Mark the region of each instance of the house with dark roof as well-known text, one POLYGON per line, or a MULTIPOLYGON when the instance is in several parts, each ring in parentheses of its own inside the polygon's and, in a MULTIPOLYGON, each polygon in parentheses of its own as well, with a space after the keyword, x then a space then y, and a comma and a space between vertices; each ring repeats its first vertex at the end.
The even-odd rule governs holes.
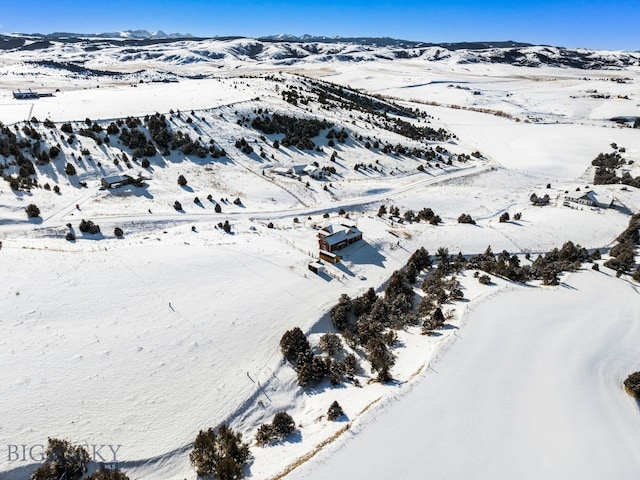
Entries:
POLYGON ((137 180, 130 176, 131 175, 118 175, 101 178, 101 183, 102 187, 109 189, 122 187, 122 186, 136 183, 137 180))

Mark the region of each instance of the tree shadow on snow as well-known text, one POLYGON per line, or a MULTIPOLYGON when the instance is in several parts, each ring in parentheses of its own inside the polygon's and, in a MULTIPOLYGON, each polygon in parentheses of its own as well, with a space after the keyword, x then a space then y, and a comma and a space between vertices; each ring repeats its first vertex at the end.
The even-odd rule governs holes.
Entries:
POLYGON ((144 197, 148 199, 154 199, 153 195, 148 191, 148 184, 143 184, 142 186, 128 185, 124 185, 116 189, 110 189, 109 192, 112 196, 116 196, 125 197, 133 195, 137 197, 144 197))
POLYGON ((93 234, 91 233, 86 232, 82 232, 82 238, 86 240, 101 240, 105 238, 102 232, 93 234))
POLYGON ((339 423, 346 423, 350 421, 350 418, 345 414, 344 414, 332 421, 339 423))
POLYGON ((2 480, 23 480, 29 478, 31 478, 31 474, 42 464, 38 463, 35 463, 28 465, 23 465, 14 469, 6 471, 2 473, 2 480))
POLYGON ((441 330, 458 330, 459 328, 459 327, 446 323, 439 328, 441 330))
POLYGON ((302 441, 302 436, 300 431, 296 429, 294 432, 285 439, 284 439, 282 443, 301 443, 302 441))
MULTIPOLYGON (((308 332, 308 334, 314 334, 335 333, 338 331, 334 328, 330 318, 330 313, 326 312, 312 327, 308 332)), ((338 298, 336 296, 335 303, 338 303, 338 298)))

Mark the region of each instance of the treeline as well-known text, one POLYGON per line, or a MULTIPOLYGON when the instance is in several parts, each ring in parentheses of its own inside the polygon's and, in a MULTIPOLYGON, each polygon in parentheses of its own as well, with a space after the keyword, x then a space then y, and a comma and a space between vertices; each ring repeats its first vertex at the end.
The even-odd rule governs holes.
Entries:
POLYGON ((33 161, 27 155, 37 157, 43 152, 40 137, 37 131, 28 124, 24 124, 23 132, 27 138, 20 138, 9 128, 0 123, 0 156, 5 157, 5 162, 0 164, 0 173, 6 181, 10 183, 12 189, 29 189, 35 185, 35 180, 30 177, 36 173, 33 161), (9 157, 13 157, 17 170, 17 176, 9 176, 5 172, 10 166, 9 161, 9 157))
POLYGON ((315 143, 311 140, 320 134, 322 130, 333 127, 333 123, 323 119, 312 119, 300 118, 277 113, 270 114, 264 113, 254 117, 251 123, 252 127, 268 135, 273 134, 284 134, 283 139, 278 143, 285 147, 293 146, 301 150, 308 149, 310 150, 315 148, 315 143))
POLYGON ((401 105, 386 100, 382 100, 370 95, 363 94, 347 87, 329 82, 309 79, 305 79, 310 86, 311 91, 318 96, 318 102, 327 105, 331 100, 342 107, 351 110, 357 110, 365 113, 372 114, 389 113, 410 118, 417 118, 422 115, 419 110, 401 106, 401 105))
MULTIPOLYGON (((156 114, 144 116, 144 124, 149 133, 149 139, 142 130, 137 129, 143 125, 142 119, 129 117, 125 120, 118 120, 108 128, 116 134, 120 129, 120 139, 123 144, 133 150, 132 155, 136 157, 149 157, 155 155, 158 149, 165 157, 178 150, 185 155, 194 155, 204 159, 208 154, 215 158, 226 156, 226 152, 215 145, 212 139, 208 145, 202 143, 200 139, 192 139, 190 135, 179 129, 175 131, 169 128, 165 115, 156 114)), ((193 121, 189 116, 186 121, 190 125, 193 121)), ((180 111, 176 115, 181 118, 180 111)))
POLYGON ((414 140, 437 141, 448 141, 452 136, 449 132, 442 128, 437 129, 437 130, 431 127, 417 126, 398 118, 391 118, 386 124, 386 129, 403 136, 414 140))
POLYGON ((632 186, 636 188, 640 188, 640 176, 634 177, 627 171, 623 172, 621 176, 617 176, 617 170, 627 164, 632 165, 633 161, 626 161, 619 152, 624 152, 624 148, 622 147, 610 153, 601 153, 592 161, 592 165, 597 167, 594 174, 594 184, 622 184, 632 186))
MULTIPOLYGON (((557 285, 559 281, 559 275, 563 272, 578 270, 582 263, 589 262, 600 258, 600 253, 596 250, 591 254, 583 247, 568 240, 560 249, 555 248, 547 253, 539 255, 530 265, 521 265, 520 257, 505 250, 498 254, 494 254, 489 246, 483 254, 471 257, 467 260, 459 254, 453 262, 456 269, 475 269, 516 282, 524 283, 533 280, 539 280, 546 285, 557 285)), ((526 254, 525 258, 530 259, 530 255, 526 254)))
POLYGON ((432 225, 437 225, 443 221, 440 216, 435 214, 431 208, 427 207, 423 208, 416 213, 411 209, 406 210, 402 215, 398 207, 391 205, 388 210, 384 204, 379 207, 377 215, 378 217, 382 217, 387 214, 391 217, 401 217, 403 220, 411 223, 423 221, 430 223, 432 225))
POLYGON ((332 385, 342 384, 346 380, 355 382, 355 373, 360 367, 354 354, 344 354, 341 341, 337 335, 328 333, 321 340, 323 351, 326 355, 315 355, 308 340, 299 327, 295 327, 283 335, 280 342, 280 348, 284 357, 290 361, 296 371, 299 385, 303 387, 308 387, 316 384, 328 377, 332 385))
POLYGON ((443 128, 435 129, 428 127, 417 126, 398 117, 402 117, 414 119, 427 118, 427 114, 415 108, 404 107, 394 102, 384 99, 379 99, 374 96, 366 95, 349 88, 327 82, 323 82, 316 80, 307 80, 313 93, 317 94, 319 103, 327 107, 336 106, 350 110, 357 110, 370 115, 374 115, 383 120, 382 127, 389 131, 393 132, 414 140, 437 141, 446 141, 452 138, 451 134, 443 128), (387 114, 396 115, 396 117, 391 117, 387 114))
MULTIPOLYGON (((601 258, 598 249, 591 254, 583 247, 568 240, 560 247, 540 255, 528 265, 521 265, 520 256, 505 251, 495 255, 490 246, 481 255, 465 256, 460 252, 452 256, 447 248, 441 247, 432 255, 423 247, 415 251, 402 269, 393 272, 383 292, 378 295, 372 287, 354 299, 343 293, 328 314, 337 333, 324 333, 315 348, 299 326, 286 331, 280 341, 280 352, 296 371, 299 385, 304 388, 313 386, 327 379, 335 386, 349 380, 355 385, 360 385, 356 376, 360 368, 356 354, 367 360, 378 381, 383 383, 392 380, 391 370, 396 358, 391 349, 398 343, 397 330, 420 324, 424 335, 436 335, 454 315, 454 310, 445 311, 445 305, 464 299, 463 288, 457 276, 464 271, 475 271, 474 276, 480 283, 490 284, 489 274, 522 283, 536 279, 547 285, 558 285, 560 273, 578 269, 583 264, 601 258), (352 352, 347 353, 343 341, 352 352)), ((241 478, 249 456, 247 444, 241 443, 241 436, 224 425, 217 430, 200 431, 190 458, 199 475, 212 474, 221 479, 241 478), (222 434, 229 442, 218 439, 222 434)), ((256 434, 257 445, 263 446, 282 441, 295 431, 295 422, 287 412, 277 412, 271 423, 260 425, 256 434)), ((628 251, 640 242, 640 215, 633 215, 628 228, 618 236, 618 242, 628 251)), ((335 401, 327 412, 328 420, 335 420, 344 414, 341 406, 335 401)), ((638 378, 637 372, 625 382, 626 389, 637 392, 638 378)), ((531 260, 528 254, 524 258, 531 260)))
MULTIPOLYGON (((110 122, 106 127, 87 118, 76 128, 68 121, 60 126, 60 143, 49 145, 38 128, 40 122, 34 117, 20 128, 16 124, 13 130, 0 123, 0 157, 4 157, 5 161, 0 163, 0 174, 14 190, 38 187, 35 165, 45 165, 54 160, 59 158, 62 151, 61 143, 68 146, 76 145, 76 135, 91 139, 98 145, 111 145, 111 136, 118 135, 118 139, 122 145, 130 149, 134 161, 142 157, 141 167, 146 168, 150 166, 148 157, 152 157, 159 152, 166 157, 177 150, 185 155, 195 155, 203 159, 209 155, 213 158, 225 157, 227 152, 210 139, 208 144, 203 143, 201 138, 192 138, 189 133, 177 128, 171 128, 165 115, 157 113, 142 118, 128 117, 110 122)), ((56 124, 49 119, 45 119, 42 126, 52 130, 56 130, 56 124)), ((69 175, 75 175, 75 167, 68 162, 64 171, 69 175)), ((131 168, 127 155, 123 151, 122 160, 131 168)), ((79 154, 89 156, 89 149, 83 148, 79 154)), ((70 156, 79 162, 83 159, 72 152, 70 156)), ((171 116, 182 118, 180 112, 175 113, 171 110, 171 116)), ((119 155, 114 155, 114 165, 119 163, 119 155)), ((185 121, 188 125, 194 122, 190 116, 185 121)))
MULTIPOLYGON (((635 267, 635 251, 640 241, 640 214, 636 214, 631 217, 628 227, 616 238, 617 244, 611 248, 609 254, 611 258, 604 265, 617 271, 618 277, 623 273, 628 273, 635 267)), ((633 274, 632 278, 636 281, 640 282, 640 266, 638 266, 633 274)))
MULTIPOLYGON (((357 140, 364 142, 364 148, 378 150, 385 154, 405 155, 409 157, 421 158, 427 161, 440 161, 452 166, 452 160, 453 154, 439 145, 435 149, 430 146, 423 148, 419 148, 415 146, 409 146, 398 143, 394 145, 390 143, 386 143, 376 138, 372 139, 369 137, 364 138, 363 136, 355 135, 357 140)), ((460 163, 464 163, 470 158, 463 153, 456 158, 460 163)), ((424 171, 424 165, 419 165, 418 170, 424 171)), ((328 146, 334 146, 334 142, 330 140, 328 146)), ((340 143, 340 137, 337 137, 340 143)), ((341 143, 345 142, 343 138, 341 143)), ((440 165, 436 164, 437 168, 440 165)))
MULTIPOLYGON (((445 305, 465 298, 462 287, 456 276, 464 271, 476 270, 475 276, 481 283, 490 284, 489 274, 522 283, 537 279, 545 285, 558 285, 561 272, 577 270, 583 264, 601 258, 598 249, 591 254, 584 248, 569 241, 545 254, 540 255, 528 265, 522 265, 520 256, 506 251, 494 254, 490 246, 481 254, 468 257, 462 254, 452 255, 442 246, 433 257, 422 247, 412 254, 404 268, 393 273, 382 295, 378 294, 371 288, 361 295, 353 299, 344 293, 329 312, 332 325, 351 349, 367 359, 379 382, 387 382, 392 378, 390 371, 395 362, 395 355, 390 351, 397 341, 397 330, 413 325, 422 325, 423 334, 432 334, 454 315, 443 310, 445 305), (420 285, 422 292, 420 301, 416 303, 416 283, 424 272, 423 280, 420 285)), ((303 387, 314 385, 329 377, 332 384, 342 383, 347 367, 350 374, 349 380, 354 381, 353 374, 357 366, 353 354, 343 356, 349 365, 331 356, 343 349, 339 335, 328 333, 321 337, 321 349, 326 355, 315 355, 309 341, 301 330, 297 327, 283 334, 280 344, 281 352, 297 372, 299 385, 303 387), (330 350, 328 344, 334 345, 330 350)))

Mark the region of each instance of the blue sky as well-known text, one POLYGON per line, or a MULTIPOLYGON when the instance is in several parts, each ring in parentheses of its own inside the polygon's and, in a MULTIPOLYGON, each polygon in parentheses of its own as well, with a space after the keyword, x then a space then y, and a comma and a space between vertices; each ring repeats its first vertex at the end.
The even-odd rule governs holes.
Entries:
POLYGON ((245 0, 241 2, 226 0, 113 0, 102 2, 87 0, 2 0, 0 6, 0 32, 47 33, 58 31, 93 33, 134 29, 188 33, 200 36, 218 36, 237 35, 253 37, 281 33, 339 36, 383 36, 430 42, 478 41, 485 40, 512 40, 569 47, 640 50, 640 0, 561 1, 533 0, 512 1, 426 0, 365 1, 361 0, 326 0, 315 2, 300 0, 245 0))

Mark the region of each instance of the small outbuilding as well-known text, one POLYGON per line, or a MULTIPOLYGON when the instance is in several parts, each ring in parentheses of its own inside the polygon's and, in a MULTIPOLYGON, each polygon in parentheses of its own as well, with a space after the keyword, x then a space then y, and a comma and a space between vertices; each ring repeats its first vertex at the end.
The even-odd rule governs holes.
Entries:
POLYGON ((328 262, 334 264, 339 263, 341 259, 340 256, 334 253, 325 250, 321 250, 320 249, 319 254, 320 259, 328 262))
POLYGON ((309 270, 316 274, 320 274, 324 272, 324 266, 322 263, 318 262, 313 262, 309 263, 308 268, 309 270))

